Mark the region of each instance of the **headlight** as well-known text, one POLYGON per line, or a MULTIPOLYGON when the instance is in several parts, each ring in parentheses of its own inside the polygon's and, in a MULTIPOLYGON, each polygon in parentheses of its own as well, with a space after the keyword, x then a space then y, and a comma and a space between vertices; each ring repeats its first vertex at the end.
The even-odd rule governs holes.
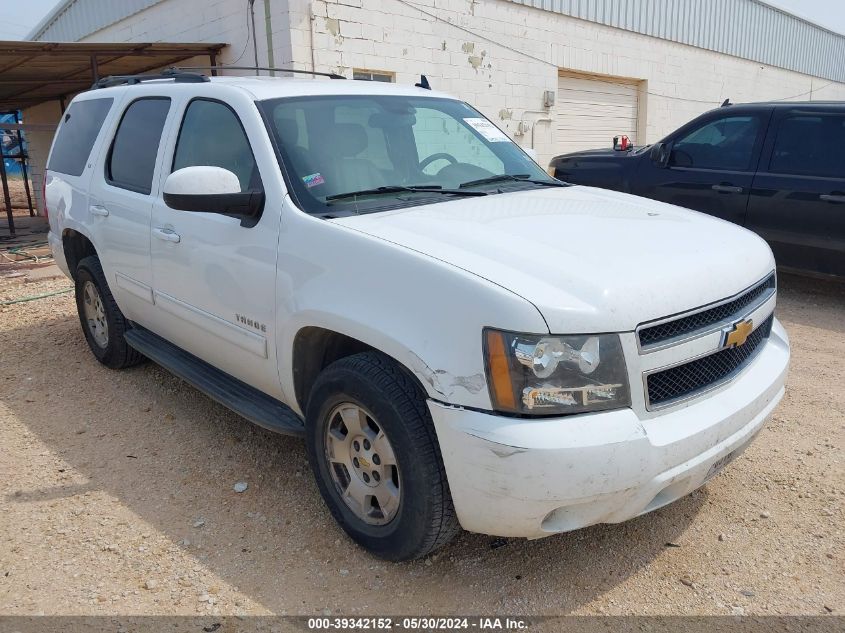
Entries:
POLYGON ((630 394, 624 357, 619 336, 614 334, 567 336, 549 336, 511 333, 485 328, 484 336, 487 378, 493 407, 499 411, 532 415, 570 414, 628 407, 630 403, 630 394))

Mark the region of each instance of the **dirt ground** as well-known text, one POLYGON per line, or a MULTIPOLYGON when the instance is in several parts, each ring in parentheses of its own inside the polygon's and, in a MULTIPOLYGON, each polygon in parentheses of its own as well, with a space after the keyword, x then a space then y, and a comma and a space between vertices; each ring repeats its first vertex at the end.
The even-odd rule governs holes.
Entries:
MULTIPOLYGON (((13 209, 18 210, 26 209, 26 213, 28 216, 28 200, 26 195, 26 191, 23 179, 19 177, 9 177, 8 182, 10 195, 10 199, 13 209)), ((34 195, 32 188, 32 184, 30 181, 30 197, 35 204, 34 195)), ((2 194, 0 191, 0 205, 4 204, 2 198, 2 194)), ((2 206, 3 211, 5 214, 5 206, 2 206)))
MULTIPOLYGON (((624 524, 598 526, 537 541, 511 540, 502 545, 491 537, 466 533, 428 560, 402 564, 383 563, 353 545, 331 519, 312 480, 301 441, 255 428, 152 363, 118 373, 98 365, 86 347, 69 293, 0 309, 0 614, 493 614, 842 614, 845 609, 845 533, 843 529, 845 418, 845 285, 782 275, 778 313, 792 337, 793 357, 787 395, 756 443, 707 487, 663 509, 624 524), (242 495, 232 491, 236 481, 249 484, 242 495)), ((0 280, 0 301, 68 289, 64 278, 24 284, 18 279, 0 280)))

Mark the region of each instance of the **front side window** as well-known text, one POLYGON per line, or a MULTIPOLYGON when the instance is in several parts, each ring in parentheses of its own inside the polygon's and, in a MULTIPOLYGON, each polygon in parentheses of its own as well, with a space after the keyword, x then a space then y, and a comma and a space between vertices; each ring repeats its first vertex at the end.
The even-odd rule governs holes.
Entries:
POLYGON ((270 132, 275 139, 290 187, 298 203, 304 210, 314 213, 333 213, 339 210, 355 212, 373 211, 458 198, 464 195, 483 195, 521 188, 561 184, 551 178, 502 132, 470 106, 460 101, 431 97, 411 97, 388 95, 334 96, 284 98, 258 102, 270 132))
POLYGON ((113 102, 111 98, 91 99, 73 102, 63 116, 48 164, 46 169, 77 177, 82 174, 98 134, 113 102))
POLYGON ((229 170, 235 174, 238 178, 242 192, 262 190, 261 181, 256 162, 245 132, 236 114, 229 106, 216 101, 197 99, 190 103, 185 112, 175 151, 172 170, 193 166, 214 166, 229 170))
POLYGON ((143 98, 132 102, 126 110, 117 130, 106 164, 106 180, 114 186, 145 194, 150 194, 157 156, 164 126, 170 107, 170 98, 143 98))
POLYGON ((769 166, 769 172, 774 173, 845 178, 845 156, 841 150, 845 141, 845 115, 795 115, 784 118, 779 126, 769 166))
POLYGON ((723 117, 709 122, 693 130, 674 143, 670 160, 670 166, 741 171, 750 169, 755 144, 760 128, 760 118, 753 115, 723 117))

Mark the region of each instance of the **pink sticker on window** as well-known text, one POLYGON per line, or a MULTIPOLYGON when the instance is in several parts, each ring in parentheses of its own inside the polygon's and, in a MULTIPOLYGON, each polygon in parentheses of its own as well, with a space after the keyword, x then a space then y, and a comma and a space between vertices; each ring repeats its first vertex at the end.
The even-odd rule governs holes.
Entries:
POLYGON ((303 177, 302 179, 304 183, 307 188, 311 188, 318 185, 324 184, 325 181, 323 177, 320 173, 316 173, 303 177))

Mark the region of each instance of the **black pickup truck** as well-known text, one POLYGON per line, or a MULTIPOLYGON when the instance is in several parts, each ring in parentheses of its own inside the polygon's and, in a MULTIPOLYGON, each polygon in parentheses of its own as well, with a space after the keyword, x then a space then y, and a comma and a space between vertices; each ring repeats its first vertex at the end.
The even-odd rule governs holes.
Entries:
POLYGON ((710 214, 749 228, 768 240, 780 268, 845 277, 845 102, 774 102, 723 106, 697 117, 656 144, 622 151, 601 149, 561 155, 551 160, 549 173, 566 182, 612 189, 660 200, 710 214))

